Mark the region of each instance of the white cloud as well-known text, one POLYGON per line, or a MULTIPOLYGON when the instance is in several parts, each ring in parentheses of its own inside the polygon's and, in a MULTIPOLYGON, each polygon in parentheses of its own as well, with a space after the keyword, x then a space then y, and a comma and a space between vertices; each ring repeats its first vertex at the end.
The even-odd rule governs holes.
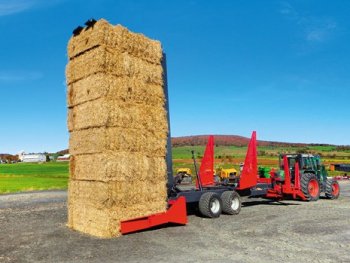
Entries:
POLYGON ((282 2, 279 12, 281 14, 286 18, 295 22, 299 26, 302 33, 303 37, 307 42, 311 43, 324 42, 330 38, 333 32, 337 30, 337 24, 332 18, 326 17, 321 17, 306 15, 304 15, 297 11, 290 3, 286 2, 282 2))
POLYGON ((18 71, 0 71, 0 82, 8 82, 6 83, 12 82, 31 81, 37 80, 43 78, 43 73, 39 71, 25 71, 22 70, 18 71))
POLYGON ((22 12, 29 9, 35 5, 36 3, 36 1, 27 0, 5 0, 0 3, 0 16, 4 16, 22 12))
POLYGON ((52 6, 65 1, 67 0, 49 0, 51 1, 45 0, 0 0, 0 17, 3 16, 11 15, 22 12, 27 11, 34 8, 41 7, 45 6, 46 7, 52 6))
POLYGON ((279 11, 282 15, 291 16, 297 15, 297 14, 294 8, 287 2, 282 2, 281 5, 281 7, 279 11))
POLYGON ((337 24, 333 21, 329 19, 324 19, 322 20, 318 19, 314 19, 314 21, 310 22, 310 26, 306 29, 306 38, 308 41, 315 42, 323 42, 327 40, 328 40, 331 35, 337 28, 337 24))

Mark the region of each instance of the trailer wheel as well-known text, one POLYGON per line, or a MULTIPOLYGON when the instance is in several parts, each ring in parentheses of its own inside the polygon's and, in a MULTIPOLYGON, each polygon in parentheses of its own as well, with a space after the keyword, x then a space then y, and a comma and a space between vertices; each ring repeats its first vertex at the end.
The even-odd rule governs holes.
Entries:
POLYGON ((199 210, 202 215, 209 218, 215 218, 219 217, 222 211, 222 201, 219 195, 213 192, 207 192, 202 195, 199 201, 199 210))
POLYGON ((301 189, 307 201, 316 201, 319 199, 320 195, 320 186, 319 182, 317 178, 314 174, 310 173, 306 173, 301 176, 301 189))
POLYGON ((239 214, 241 209, 241 202, 239 194, 235 191, 226 191, 222 193, 221 197, 223 205, 222 211, 226 214, 233 215, 239 214))
POLYGON ((325 196, 329 199, 337 199, 339 196, 340 192, 340 188, 339 183, 335 180, 327 180, 325 196))

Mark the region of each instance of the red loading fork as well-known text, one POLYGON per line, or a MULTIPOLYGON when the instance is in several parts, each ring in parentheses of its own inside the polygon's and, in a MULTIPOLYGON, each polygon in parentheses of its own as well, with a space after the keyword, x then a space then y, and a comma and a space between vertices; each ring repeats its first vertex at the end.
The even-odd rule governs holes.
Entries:
POLYGON ((187 224, 187 218, 186 201, 185 197, 180 197, 175 200, 169 200, 168 204, 170 205, 170 208, 165 212, 152 215, 146 217, 136 218, 131 220, 123 221, 121 223, 120 233, 125 234, 142 230, 169 223, 172 223, 184 225, 187 224))

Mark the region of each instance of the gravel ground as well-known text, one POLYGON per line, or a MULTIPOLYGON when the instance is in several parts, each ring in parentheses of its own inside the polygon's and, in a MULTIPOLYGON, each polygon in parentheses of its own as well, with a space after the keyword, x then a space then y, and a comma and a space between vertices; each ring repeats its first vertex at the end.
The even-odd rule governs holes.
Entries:
POLYGON ((189 216, 189 224, 185 226, 168 227, 128 235, 118 238, 108 240, 91 237, 71 230, 66 227, 67 212, 66 207, 66 191, 49 191, 7 195, 0 196, 0 262, 181 262, 198 262, 202 261, 211 262, 350 262, 350 181, 341 181, 341 197, 337 200, 330 200, 322 199, 317 202, 299 202, 295 201, 271 202, 262 199, 246 200, 240 214, 236 216, 229 216, 223 215, 217 219, 206 219, 193 215, 189 216))

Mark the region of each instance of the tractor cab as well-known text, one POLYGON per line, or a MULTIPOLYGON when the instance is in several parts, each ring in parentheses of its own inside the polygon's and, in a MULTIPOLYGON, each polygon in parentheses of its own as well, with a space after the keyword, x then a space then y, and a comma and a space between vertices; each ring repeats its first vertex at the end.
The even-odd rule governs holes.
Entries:
POLYGON ((319 155, 305 154, 281 154, 279 157, 279 165, 281 170, 284 170, 284 164, 283 159, 285 155, 287 157, 289 170, 290 170, 291 180, 294 181, 295 175, 295 164, 298 163, 300 170, 300 175, 308 173, 310 174, 314 174, 320 182, 322 184, 326 182, 327 180, 327 172, 324 165, 322 165, 321 160, 319 155))

